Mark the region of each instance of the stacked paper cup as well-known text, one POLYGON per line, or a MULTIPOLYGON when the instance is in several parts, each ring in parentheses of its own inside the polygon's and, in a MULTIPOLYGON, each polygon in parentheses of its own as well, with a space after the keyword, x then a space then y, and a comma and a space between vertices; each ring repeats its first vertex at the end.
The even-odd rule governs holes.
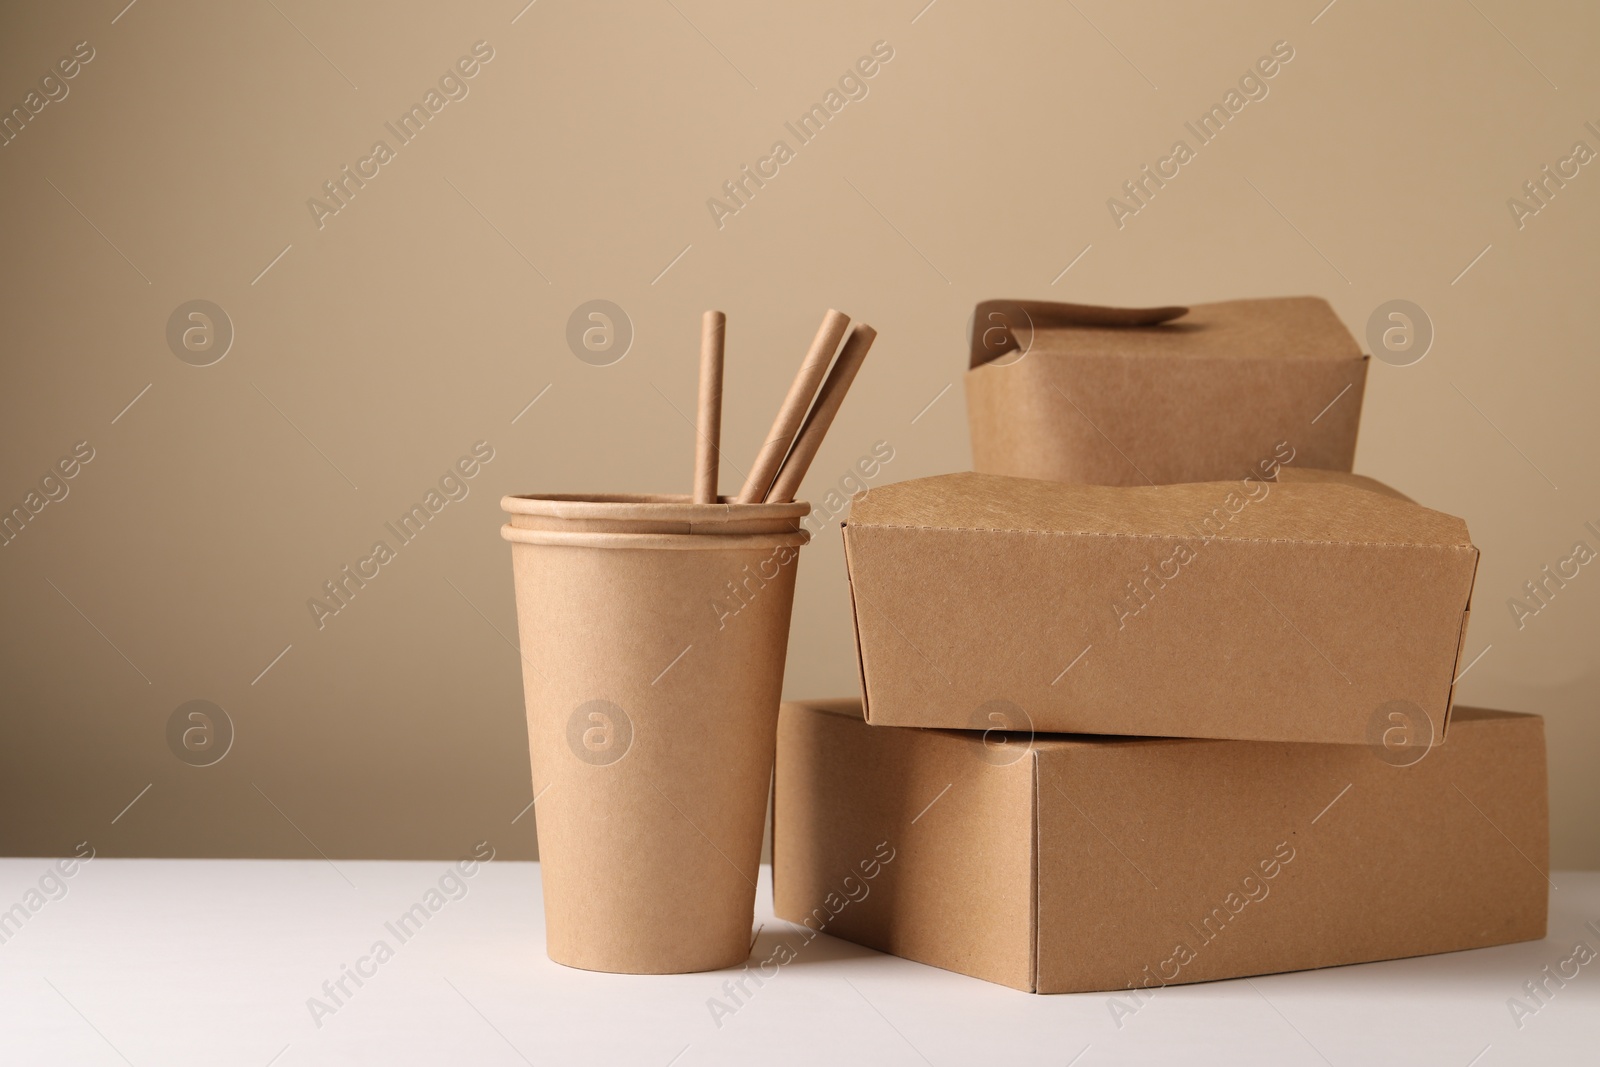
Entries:
POLYGON ((800 524, 809 503, 696 503, 678 496, 507 496, 501 504, 510 517, 501 534, 511 542, 550 959, 578 968, 627 973, 710 971, 747 958, 799 548, 810 538, 800 524))

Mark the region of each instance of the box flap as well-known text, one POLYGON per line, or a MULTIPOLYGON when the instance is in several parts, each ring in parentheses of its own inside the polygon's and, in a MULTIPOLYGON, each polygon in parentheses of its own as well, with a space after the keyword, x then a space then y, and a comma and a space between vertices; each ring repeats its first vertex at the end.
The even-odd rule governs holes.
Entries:
POLYGON ((969 366, 976 368, 1013 351, 1036 352, 1041 351, 1083 355, 1239 360, 1362 360, 1362 349, 1326 300, 1317 297, 1300 296, 1218 302, 1185 308, 1115 309, 1019 301, 987 301, 976 306, 969 366))
POLYGON ((860 684, 861 704, 859 709, 865 721, 870 721, 870 708, 865 673, 865 657, 860 642, 861 627, 858 622, 859 613, 854 582, 850 579, 849 560, 851 546, 848 538, 844 536, 844 522, 840 526, 843 547, 846 563, 846 585, 849 593, 852 624, 852 637, 855 643, 857 668, 857 675, 860 684))
MULTIPOLYGON (((1443 740, 1448 734, 1450 725, 1454 717, 1454 695, 1456 686, 1465 669, 1461 665, 1465 650, 1465 644, 1471 615, 1471 598, 1469 593, 1467 604, 1462 613, 1460 630, 1456 650, 1444 718, 1439 731, 1439 740, 1443 740)), ((1473 569, 1474 583, 1477 566, 1481 558, 1473 561, 1473 569)))
POLYGON ((996 299, 979 302, 974 309, 970 367, 976 367, 1014 351, 1025 350, 1031 342, 1035 330, 1086 327, 1109 329, 1156 325, 1185 315, 1189 309, 1183 307, 1127 308, 1027 300, 996 299))

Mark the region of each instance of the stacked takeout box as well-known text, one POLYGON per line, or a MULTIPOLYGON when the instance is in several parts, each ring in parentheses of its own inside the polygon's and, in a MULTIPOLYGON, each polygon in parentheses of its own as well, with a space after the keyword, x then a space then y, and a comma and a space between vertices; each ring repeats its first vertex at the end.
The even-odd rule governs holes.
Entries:
POLYGON ((858 494, 843 528, 864 699, 785 704, 779 722, 773 828, 776 914, 788 921, 909 958, 1032 992, 1149 990, 1172 984, 1441 952, 1543 937, 1548 839, 1543 722, 1536 716, 1452 707, 1478 555, 1464 523, 1351 471, 1368 359, 1324 300, 1295 297, 1142 310, 994 300, 976 308, 967 389, 975 472, 912 480, 858 494))

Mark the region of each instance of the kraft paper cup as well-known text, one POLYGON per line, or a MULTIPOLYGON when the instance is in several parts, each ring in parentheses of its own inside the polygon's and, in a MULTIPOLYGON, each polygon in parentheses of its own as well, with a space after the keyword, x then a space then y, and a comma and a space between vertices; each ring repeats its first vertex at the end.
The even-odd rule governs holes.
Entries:
POLYGON ((590 970, 629 973, 681 973, 733 966, 747 959, 799 547, 810 538, 800 524, 810 504, 693 504, 681 497, 517 497, 501 501, 512 520, 501 529, 512 548, 549 956, 558 963, 590 970))

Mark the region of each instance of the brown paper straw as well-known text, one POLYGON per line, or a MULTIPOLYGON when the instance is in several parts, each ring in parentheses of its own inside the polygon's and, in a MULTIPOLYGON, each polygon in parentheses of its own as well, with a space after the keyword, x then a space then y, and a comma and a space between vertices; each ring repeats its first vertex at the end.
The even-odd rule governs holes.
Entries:
POLYGON ((719 448, 726 318, 723 312, 708 310, 703 314, 698 403, 694 502, 704 504, 717 503, 719 465, 719 448))
POLYGON ((876 336, 876 331, 867 324, 858 324, 851 332, 826 379, 817 398, 766 497, 766 503, 794 501, 799 488, 876 336))
POLYGON ((790 448, 849 323, 849 317, 831 308, 824 318, 737 499, 737 503, 756 503, 764 501, 770 486, 790 448))

